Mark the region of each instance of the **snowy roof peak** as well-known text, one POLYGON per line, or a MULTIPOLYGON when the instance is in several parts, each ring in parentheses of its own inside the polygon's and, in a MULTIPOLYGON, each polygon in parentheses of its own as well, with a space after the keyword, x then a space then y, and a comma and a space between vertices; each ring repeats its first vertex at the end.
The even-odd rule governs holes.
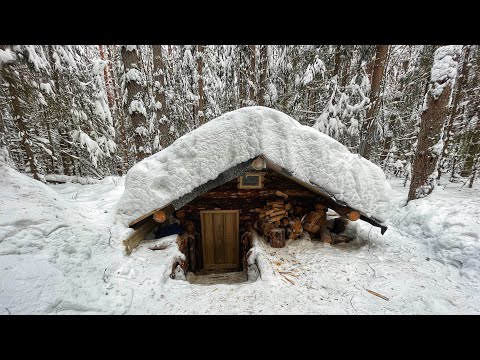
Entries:
POLYGON ((125 225, 158 208, 162 208, 201 185, 216 178, 221 174, 234 166, 258 156, 263 155, 275 164, 288 170, 298 179, 324 189, 337 200, 341 201, 383 224, 387 221, 389 209, 389 185, 382 170, 377 166, 356 154, 349 152, 347 148, 335 140, 313 128, 305 126, 282 112, 266 107, 255 106, 234 110, 214 119, 176 140, 172 145, 134 165, 127 173, 125 191, 118 204, 118 212, 125 225))

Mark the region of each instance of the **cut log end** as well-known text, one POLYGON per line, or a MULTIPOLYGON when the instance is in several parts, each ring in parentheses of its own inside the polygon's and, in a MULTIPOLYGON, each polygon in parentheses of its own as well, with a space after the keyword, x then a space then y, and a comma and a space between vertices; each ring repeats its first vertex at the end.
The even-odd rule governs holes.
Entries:
POLYGON ((360 217, 360 213, 357 211, 351 211, 351 212, 347 214, 347 218, 352 221, 357 221, 360 217))

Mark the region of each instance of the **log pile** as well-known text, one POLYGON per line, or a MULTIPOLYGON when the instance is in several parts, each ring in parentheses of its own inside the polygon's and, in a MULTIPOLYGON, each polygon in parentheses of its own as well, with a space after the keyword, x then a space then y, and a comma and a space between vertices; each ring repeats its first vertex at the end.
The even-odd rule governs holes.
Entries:
POLYGON ((182 269, 186 277, 188 269, 195 271, 196 269, 195 242, 195 238, 197 234, 194 222, 190 220, 185 220, 185 210, 181 209, 175 213, 175 217, 177 218, 184 229, 184 232, 178 235, 177 240, 179 251, 185 255, 185 259, 179 259, 173 263, 171 277, 174 277, 176 267, 179 265, 182 269))
POLYGON ((272 247, 284 247, 286 238, 294 240, 300 238, 304 231, 308 232, 311 238, 320 239, 320 241, 331 244, 351 241, 352 239, 344 235, 336 235, 346 229, 345 226, 349 221, 356 221, 359 217, 359 213, 355 211, 349 213, 347 217, 340 217, 333 220, 327 220, 327 215, 328 207, 320 203, 315 203, 314 207, 309 209, 304 209, 296 205, 294 201, 289 200, 288 195, 280 191, 276 191, 275 194, 279 199, 266 202, 266 205, 262 208, 250 209, 250 212, 256 214, 256 220, 253 227, 269 242, 272 247))

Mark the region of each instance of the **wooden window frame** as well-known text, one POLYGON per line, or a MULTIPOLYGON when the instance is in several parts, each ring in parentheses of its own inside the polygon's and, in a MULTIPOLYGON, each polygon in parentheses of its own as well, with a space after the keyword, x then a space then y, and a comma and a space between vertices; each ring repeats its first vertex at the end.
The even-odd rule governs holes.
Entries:
POLYGON ((261 189, 265 186, 264 185, 263 181, 264 173, 254 172, 247 172, 242 175, 238 177, 238 189, 261 189), (242 180, 244 176, 258 176, 259 180, 259 184, 257 185, 244 185, 242 180))

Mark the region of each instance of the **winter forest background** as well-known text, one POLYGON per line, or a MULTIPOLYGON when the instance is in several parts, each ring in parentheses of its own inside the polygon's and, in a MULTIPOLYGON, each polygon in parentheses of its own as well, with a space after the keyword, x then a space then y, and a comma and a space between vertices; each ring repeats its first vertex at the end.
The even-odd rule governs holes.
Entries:
POLYGON ((274 108, 336 139, 354 153, 358 153, 381 167, 387 174, 413 177, 409 198, 420 197, 430 192, 437 178, 461 181, 471 187, 479 168, 480 142, 479 108, 480 104, 480 46, 392 45, 332 45, 328 46, 282 45, 143 45, 139 46, 81 45, 0 45, 0 160, 40 181, 67 181, 91 182, 109 175, 124 175, 133 164, 167 146, 184 134, 226 112, 245 106, 260 105, 274 108))

